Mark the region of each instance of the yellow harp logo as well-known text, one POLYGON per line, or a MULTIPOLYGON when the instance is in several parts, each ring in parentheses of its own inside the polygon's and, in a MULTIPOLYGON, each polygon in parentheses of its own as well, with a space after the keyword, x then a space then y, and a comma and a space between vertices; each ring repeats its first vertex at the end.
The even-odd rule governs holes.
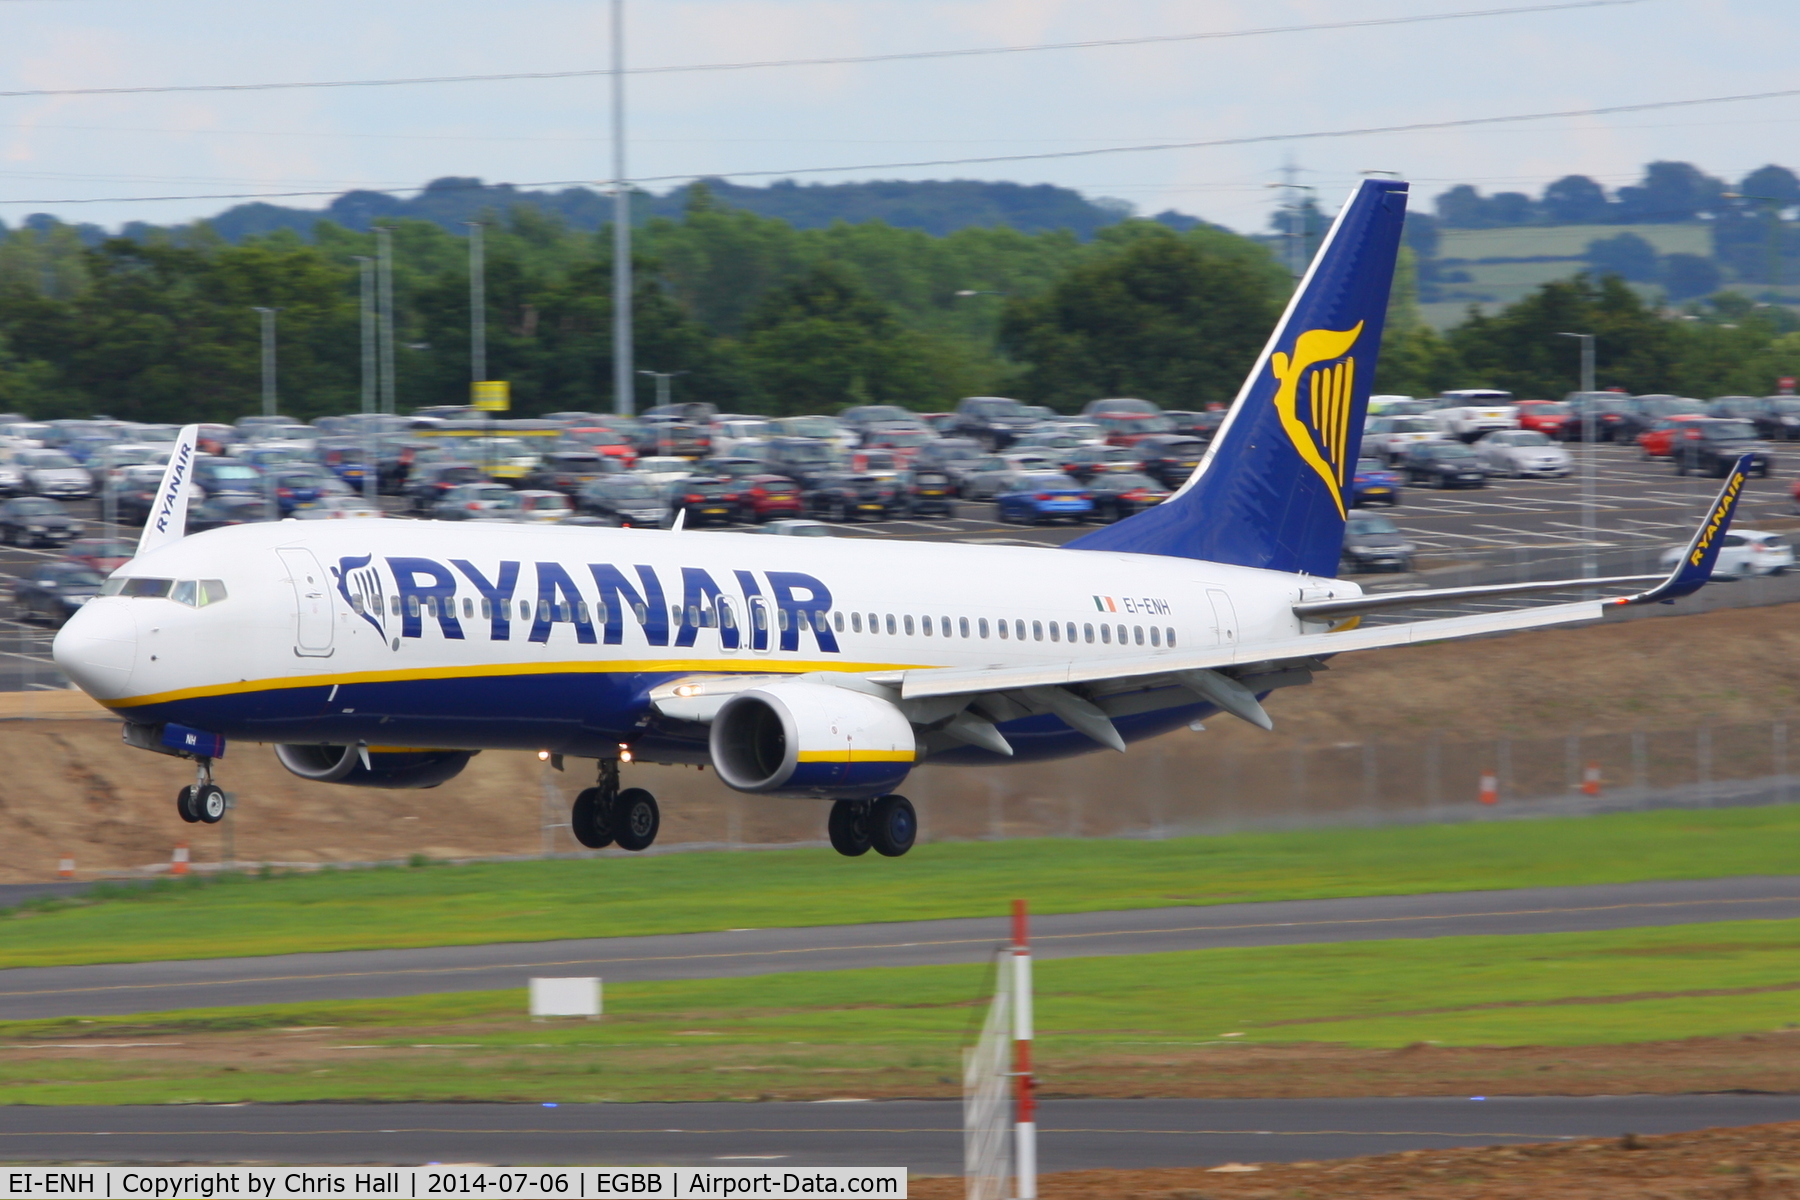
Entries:
POLYGON ((1292 356, 1278 350, 1271 357, 1271 366, 1278 385, 1274 401, 1284 429, 1299 454, 1327 484, 1341 516, 1346 515, 1343 493, 1351 464, 1347 460, 1355 369, 1355 358, 1344 357, 1357 340, 1364 326, 1361 321, 1348 331, 1308 330, 1296 338, 1292 356), (1299 395, 1302 377, 1307 375, 1308 411, 1300 412, 1299 395))

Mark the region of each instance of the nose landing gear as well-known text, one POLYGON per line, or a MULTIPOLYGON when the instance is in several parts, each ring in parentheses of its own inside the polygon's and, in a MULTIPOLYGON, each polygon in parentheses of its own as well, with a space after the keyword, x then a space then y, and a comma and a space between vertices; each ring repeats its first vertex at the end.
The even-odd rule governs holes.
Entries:
POLYGON ((571 808, 571 828, 576 840, 586 847, 596 850, 615 843, 622 849, 641 852, 653 844, 660 827, 659 808, 652 794, 642 788, 619 789, 619 759, 602 759, 599 763, 599 779, 597 785, 579 792, 571 808))
POLYGON ((886 857, 900 857, 913 847, 917 833, 917 817, 913 805, 905 796, 890 794, 871 801, 840 800, 834 803, 828 821, 828 832, 832 847, 840 854, 851 857, 861 856, 871 849, 886 857))
POLYGON ((228 795, 212 781, 211 758, 198 758, 197 763, 196 782, 180 790, 176 800, 178 814, 184 822, 215 824, 222 820, 230 806, 228 795))

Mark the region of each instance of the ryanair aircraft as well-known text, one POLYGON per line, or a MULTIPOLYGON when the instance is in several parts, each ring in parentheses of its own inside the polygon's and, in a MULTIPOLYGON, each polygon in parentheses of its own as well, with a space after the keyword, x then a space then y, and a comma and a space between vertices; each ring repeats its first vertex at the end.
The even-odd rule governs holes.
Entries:
POLYGON ((137 553, 57 635, 54 658, 73 681, 122 717, 128 745, 195 760, 198 777, 177 799, 184 820, 219 821, 228 803, 212 772, 231 739, 272 744, 287 769, 310 781, 376 788, 429 788, 450 779, 484 748, 597 760, 597 781, 575 801, 572 829, 583 845, 646 849, 658 832, 658 804, 646 790, 621 787, 621 763, 710 764, 727 787, 758 795, 832 800, 828 832, 840 853, 903 855, 915 841, 916 814, 897 789, 920 763, 991 764, 1114 750, 1223 712, 1270 729, 1263 702, 1274 690, 1306 683, 1336 653, 1596 619, 1607 605, 1668 601, 1705 583, 1744 481, 1742 462, 1674 573, 1642 594, 1362 628, 1367 611, 1469 596, 1635 583, 1622 579, 1365 595, 1334 576, 1404 212, 1406 184, 1369 180, 1348 200, 1195 475, 1164 505, 1052 549, 481 524, 387 521, 255 524, 183 536, 196 429, 185 429, 137 553))

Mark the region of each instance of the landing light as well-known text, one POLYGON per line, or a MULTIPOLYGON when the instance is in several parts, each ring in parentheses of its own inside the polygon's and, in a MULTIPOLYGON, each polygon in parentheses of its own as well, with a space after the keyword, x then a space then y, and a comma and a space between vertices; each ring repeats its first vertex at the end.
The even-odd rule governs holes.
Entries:
POLYGON ((551 756, 549 751, 545 750, 540 750, 537 755, 539 761, 548 761, 551 756))

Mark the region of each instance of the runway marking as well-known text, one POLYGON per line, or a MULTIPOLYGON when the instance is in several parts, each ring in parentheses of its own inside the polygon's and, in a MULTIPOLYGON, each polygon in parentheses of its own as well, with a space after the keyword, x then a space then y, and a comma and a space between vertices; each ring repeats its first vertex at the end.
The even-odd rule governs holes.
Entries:
MULTIPOLYGON (((442 975, 594 965, 720 960, 925 947, 1002 944, 1003 939, 988 937, 948 939, 905 943, 878 943, 634 957, 596 958, 459 966, 242 977, 233 979, 122 984, 0 992, 0 998, 234 986, 261 983, 419 975, 442 975)), ((1604 905, 1355 918, 1333 918, 1307 921, 1257 922, 1034 935, 1036 943, 1131 936, 1275 929, 1412 924, 1435 921, 1563 915, 1649 909, 1800 902, 1800 895, 1743 898, 1628 902, 1604 905)), ((21 970, 53 970, 65 968, 14 968, 21 970)))
MULTIPOLYGON (((753 1127, 712 1129, 531 1127, 509 1128, 432 1127, 299 1130, 158 1129, 89 1131, 75 1130, 26 1131, 0 1130, 0 1137, 56 1137, 175 1136, 304 1137, 393 1134, 519 1135, 562 1134, 585 1136, 661 1134, 669 1133, 710 1136, 743 1134, 963 1134, 963 1127, 917 1127, 753 1127)), ((1191 1137, 1196 1136, 1235 1136, 1317 1137, 1325 1136, 1483 1138, 1541 1141, 1567 1141, 1595 1135, 1559 1135, 1542 1133, 1426 1130, 1376 1130, 1148 1129, 1040 1126, 1039 1132, 1191 1137)))

